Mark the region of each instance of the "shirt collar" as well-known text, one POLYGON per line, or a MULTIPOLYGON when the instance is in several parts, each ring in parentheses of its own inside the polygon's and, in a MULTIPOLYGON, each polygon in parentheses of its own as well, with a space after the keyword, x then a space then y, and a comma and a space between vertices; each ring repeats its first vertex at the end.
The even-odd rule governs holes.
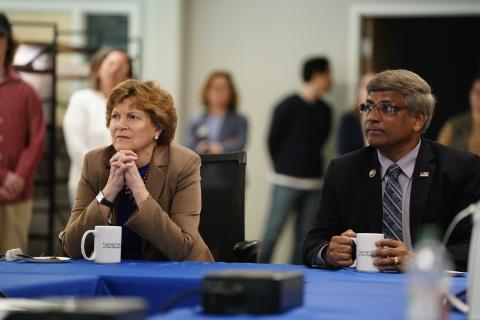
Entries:
POLYGON ((19 75, 14 69, 13 67, 8 67, 7 69, 6 76, 4 82, 20 80, 21 79, 19 75))
MULTIPOLYGON (((415 147, 406 155, 395 163, 401 168, 403 174, 407 176, 409 180, 412 178, 415 166, 416 159, 418 155, 419 150, 421 143, 421 138, 415 147)), ((381 176, 383 180, 387 170, 394 162, 384 156, 377 150, 378 157, 381 167, 381 176)))

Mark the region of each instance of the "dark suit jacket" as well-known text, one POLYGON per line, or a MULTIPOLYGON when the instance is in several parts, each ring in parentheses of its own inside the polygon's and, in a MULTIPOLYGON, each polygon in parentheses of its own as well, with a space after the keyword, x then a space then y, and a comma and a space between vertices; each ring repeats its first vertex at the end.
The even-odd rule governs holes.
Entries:
MULTIPOLYGON (((144 239, 143 254, 144 259, 167 260, 213 261, 213 257, 198 231, 201 207, 200 172, 200 158, 193 151, 173 143, 169 145, 156 147, 151 159, 146 186, 152 197, 144 201, 125 224, 144 239)), ((97 225, 109 224, 100 211, 99 205, 95 197, 104 187, 108 180, 110 169, 109 160, 116 152, 113 146, 90 151, 85 157, 81 177, 78 187, 75 200, 71 215, 65 230, 60 236, 64 250, 70 257, 81 258, 80 243, 83 233, 97 225)), ((91 236, 86 246, 88 252, 93 251, 93 242, 91 236)), ((116 221, 117 210, 113 209, 113 225, 116 221)))
MULTIPOLYGON (((241 151, 245 149, 247 135, 248 123, 246 118, 236 112, 228 112, 225 118, 220 133, 220 142, 225 152, 241 151)), ((186 138, 185 145, 193 150, 198 152, 200 151, 195 149, 197 144, 201 141, 207 139, 206 134, 208 130, 207 125, 207 119, 208 113, 204 113, 190 121, 186 138)))
MULTIPOLYGON (((383 219, 381 173, 377 150, 370 146, 332 160, 326 172, 320 207, 313 228, 308 234, 304 244, 304 263, 312 267, 314 259, 321 247, 328 243, 332 236, 339 235, 346 230, 351 229, 355 232, 382 232, 382 223, 383 219), (376 176, 370 177, 369 172, 376 169, 376 176)), ((423 224, 435 224, 444 232, 456 214, 473 202, 477 201, 480 195, 480 158, 476 155, 450 148, 422 138, 421 146, 416 160, 412 183, 410 205, 410 224, 412 243, 415 244, 419 229, 423 224), (419 172, 429 172, 428 177, 421 177, 419 172)), ((446 246, 454 259, 458 270, 466 270, 471 229, 471 220, 466 219, 458 225, 446 246)))

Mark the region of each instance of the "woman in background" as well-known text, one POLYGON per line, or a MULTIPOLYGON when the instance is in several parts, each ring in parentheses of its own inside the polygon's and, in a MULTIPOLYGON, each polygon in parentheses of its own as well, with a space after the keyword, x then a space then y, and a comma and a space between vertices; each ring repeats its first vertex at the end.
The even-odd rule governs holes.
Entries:
POLYGON ((237 113, 237 107, 238 99, 231 75, 223 71, 216 71, 209 76, 202 92, 202 101, 205 107, 205 112, 190 120, 185 145, 200 154, 205 153, 217 153, 239 151, 243 150, 246 144, 247 124, 246 118, 237 113))
POLYGON ((90 75, 92 83, 92 88, 83 89, 74 93, 71 98, 63 120, 63 130, 68 154, 70 158, 70 166, 68 186, 69 190, 70 200, 73 203, 76 188, 80 178, 81 168, 85 154, 90 150, 111 144, 111 139, 109 131, 105 124, 106 100, 114 87, 119 83, 132 77, 132 63, 130 58, 126 52, 120 49, 102 49, 92 58, 91 62, 90 75))
POLYGON ((447 145, 479 155, 480 155, 480 77, 478 77, 473 80, 469 95, 470 110, 459 115, 454 116, 445 123, 442 128, 437 139, 439 143, 447 145))
POLYGON ((340 120, 337 136, 337 153, 340 155, 359 149, 365 146, 365 141, 361 123, 359 107, 361 103, 365 102, 367 94, 366 87, 369 81, 374 77, 375 73, 368 72, 363 75, 358 85, 355 105, 352 111, 346 114, 344 114, 340 120))

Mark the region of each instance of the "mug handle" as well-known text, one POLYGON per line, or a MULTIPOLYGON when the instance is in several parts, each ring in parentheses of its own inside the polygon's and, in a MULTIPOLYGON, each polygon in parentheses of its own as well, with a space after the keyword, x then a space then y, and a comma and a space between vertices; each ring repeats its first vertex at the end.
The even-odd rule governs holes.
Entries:
POLYGON ((356 262, 356 238, 351 238, 352 242, 352 261, 356 262))
POLYGON ((85 244, 86 236, 90 233, 92 233, 95 237, 96 235, 96 234, 95 230, 88 230, 83 234, 81 242, 81 252, 84 259, 89 260, 94 260, 94 258, 93 253, 91 257, 88 257, 85 252, 84 245, 85 244))

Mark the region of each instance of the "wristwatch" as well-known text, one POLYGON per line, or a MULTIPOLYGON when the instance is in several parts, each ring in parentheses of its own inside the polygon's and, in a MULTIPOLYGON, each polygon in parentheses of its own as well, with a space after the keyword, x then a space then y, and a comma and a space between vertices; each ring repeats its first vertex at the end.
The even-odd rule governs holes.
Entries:
POLYGON ((106 206, 113 210, 114 207, 114 203, 106 199, 103 194, 101 190, 97 195, 96 198, 96 199, 98 203, 106 206))

